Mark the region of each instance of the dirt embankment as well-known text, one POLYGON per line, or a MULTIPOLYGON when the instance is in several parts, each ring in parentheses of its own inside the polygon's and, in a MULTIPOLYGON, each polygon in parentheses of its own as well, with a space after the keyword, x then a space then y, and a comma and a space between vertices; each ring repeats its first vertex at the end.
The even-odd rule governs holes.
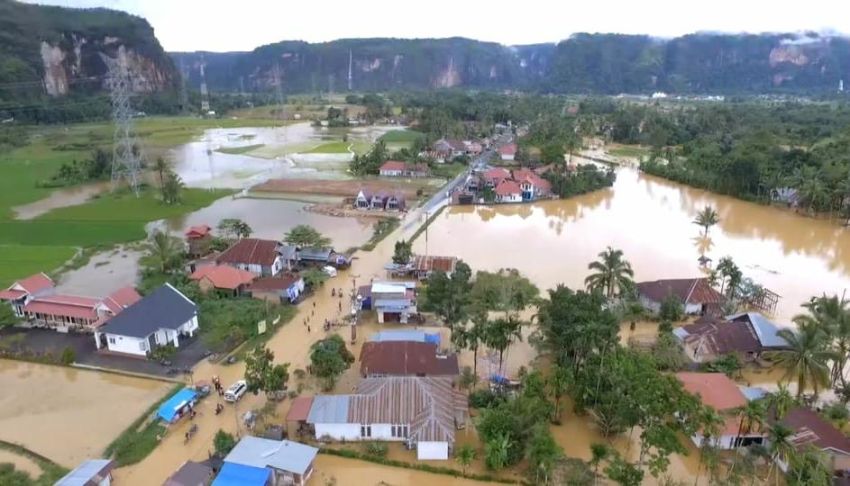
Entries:
POLYGON ((381 193, 402 195, 409 200, 415 199, 418 189, 428 190, 429 184, 427 180, 418 181, 394 180, 322 180, 300 179, 273 179, 250 189, 254 192, 324 195, 355 198, 360 190, 371 193, 381 193))
POLYGON ((329 216, 354 218, 366 220, 372 220, 394 218, 398 218, 400 213, 391 211, 369 210, 360 210, 352 208, 350 204, 343 203, 341 204, 314 204, 305 206, 304 209, 310 212, 329 216))

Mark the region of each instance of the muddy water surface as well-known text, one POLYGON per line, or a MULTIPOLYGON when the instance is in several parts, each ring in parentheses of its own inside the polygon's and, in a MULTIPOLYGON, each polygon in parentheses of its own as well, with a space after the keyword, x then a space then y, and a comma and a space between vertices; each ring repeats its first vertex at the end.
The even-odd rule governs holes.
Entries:
MULTIPOLYGON (((799 216, 791 212, 721 196, 642 174, 631 168, 621 168, 613 188, 566 200, 490 207, 452 207, 443 212, 429 230, 428 251, 433 254, 457 255, 476 269, 517 268, 544 289, 563 283, 574 288, 583 286, 588 264, 608 245, 622 249, 633 266, 637 280, 702 276, 697 259, 702 253, 717 262, 723 256, 732 256, 745 275, 782 296, 775 316, 781 325, 788 325, 791 317, 800 311, 801 303, 822 292, 839 293, 850 287, 850 231, 831 222, 799 216), (692 223, 696 213, 707 204, 717 208, 721 222, 710 230, 708 241, 701 237, 701 228, 692 223)), ((425 238, 418 238, 415 251, 425 251, 425 238)))
POLYGON ((41 475, 41 470, 37 463, 28 457, 16 454, 9 451, 0 449, 0 464, 8 463, 13 465, 16 470, 24 472, 34 479, 41 475))
POLYGON ((0 439, 21 444, 67 467, 74 467, 82 460, 100 456, 107 445, 147 408, 166 393, 170 385, 163 382, 103 373, 37 364, 0 360, 0 399, 0 439))

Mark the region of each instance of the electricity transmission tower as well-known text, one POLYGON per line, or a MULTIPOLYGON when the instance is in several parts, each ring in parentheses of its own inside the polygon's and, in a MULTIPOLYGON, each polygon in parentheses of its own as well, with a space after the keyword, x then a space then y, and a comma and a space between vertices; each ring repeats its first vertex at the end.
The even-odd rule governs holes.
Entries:
POLYGON ((142 157, 134 129, 133 112, 130 102, 132 84, 126 62, 126 58, 119 52, 118 56, 114 59, 102 56, 108 68, 107 85, 110 91, 114 129, 112 172, 111 177, 113 191, 122 179, 126 181, 130 189, 138 196, 142 157))

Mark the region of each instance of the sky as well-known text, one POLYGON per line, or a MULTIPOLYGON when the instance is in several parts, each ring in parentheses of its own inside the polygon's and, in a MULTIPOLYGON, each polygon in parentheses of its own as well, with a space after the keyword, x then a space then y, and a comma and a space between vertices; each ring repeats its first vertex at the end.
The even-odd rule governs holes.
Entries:
POLYGON ((647 34, 659 37, 671 37, 699 31, 734 32, 795 32, 808 31, 850 33, 850 7, 841 0, 808 0, 804 2, 785 0, 593 0, 586 1, 564 0, 420 0, 415 2, 399 0, 24 0, 29 2, 82 8, 105 7, 125 11, 146 18, 153 27, 160 42, 167 51, 228 51, 251 50, 259 46, 284 40, 327 41, 343 38, 384 37, 414 38, 459 36, 514 45, 557 42, 576 32, 647 34))

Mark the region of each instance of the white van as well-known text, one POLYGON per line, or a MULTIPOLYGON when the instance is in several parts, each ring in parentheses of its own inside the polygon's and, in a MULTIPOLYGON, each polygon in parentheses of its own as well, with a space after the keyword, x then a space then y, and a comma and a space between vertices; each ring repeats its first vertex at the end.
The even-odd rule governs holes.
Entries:
POLYGON ((233 403, 237 401, 246 393, 247 389, 247 384, 245 380, 239 380, 233 384, 225 391, 224 396, 225 401, 233 403))

